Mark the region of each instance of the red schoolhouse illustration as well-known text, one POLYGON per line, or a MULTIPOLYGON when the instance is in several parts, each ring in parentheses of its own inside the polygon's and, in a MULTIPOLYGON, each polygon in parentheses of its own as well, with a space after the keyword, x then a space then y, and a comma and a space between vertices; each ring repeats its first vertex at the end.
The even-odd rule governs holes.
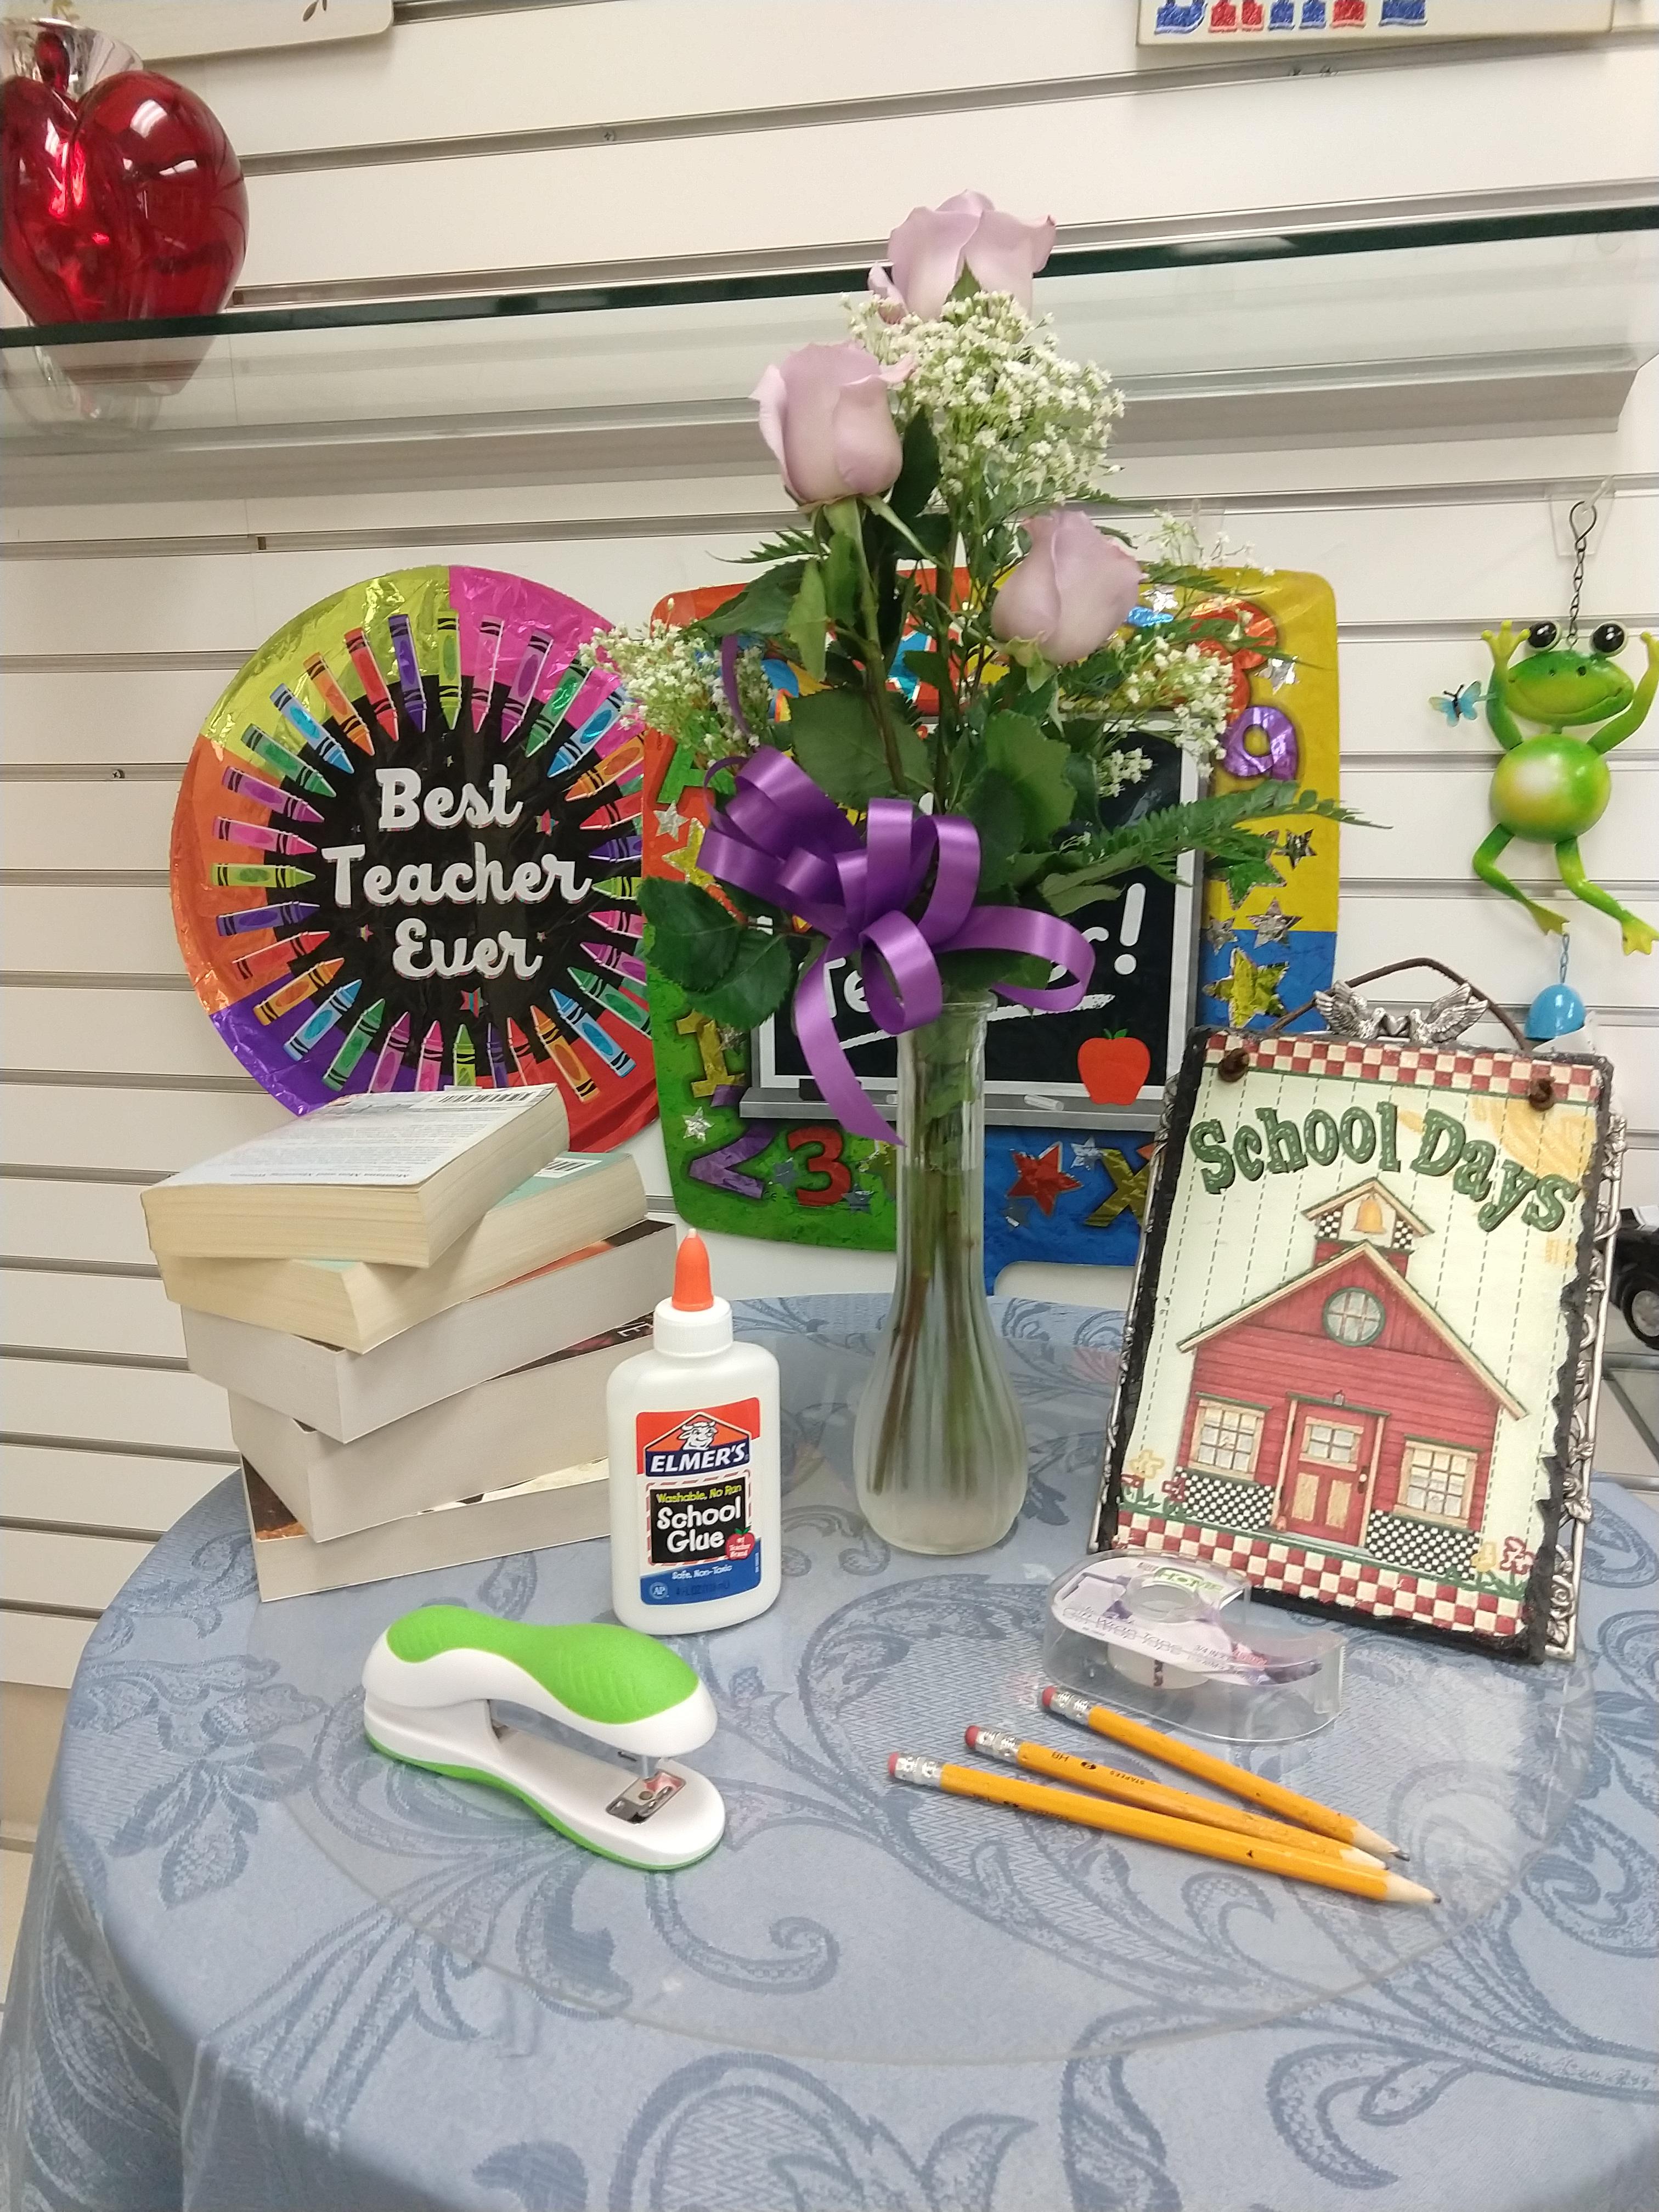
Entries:
POLYGON ((1304 1210, 1316 1239, 1308 1271, 1195 1333, 1180 1345, 1194 1360, 1178 1464, 1183 1472, 1249 1482, 1271 1492, 1271 1510, 1254 1522, 1328 1546, 1366 1548, 1374 1516, 1407 1517, 1453 1532, 1480 1530, 1498 1423, 1525 1410, 1410 1282, 1412 1248, 1432 1231, 1380 1182, 1372 1178, 1304 1210))

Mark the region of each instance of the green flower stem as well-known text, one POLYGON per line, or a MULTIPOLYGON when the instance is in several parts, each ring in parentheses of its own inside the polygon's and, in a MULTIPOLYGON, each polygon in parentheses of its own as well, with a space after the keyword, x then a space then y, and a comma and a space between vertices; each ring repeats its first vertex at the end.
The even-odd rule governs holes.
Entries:
POLYGON ((860 1499, 877 1530, 902 1548, 938 1554, 975 1551, 999 1540, 1016 1516, 1026 1486, 1024 1432, 988 1314, 983 1286, 983 1048, 988 997, 981 994, 949 1001, 937 1021, 902 1038, 897 1278, 878 1366, 860 1408, 855 1445, 860 1499))

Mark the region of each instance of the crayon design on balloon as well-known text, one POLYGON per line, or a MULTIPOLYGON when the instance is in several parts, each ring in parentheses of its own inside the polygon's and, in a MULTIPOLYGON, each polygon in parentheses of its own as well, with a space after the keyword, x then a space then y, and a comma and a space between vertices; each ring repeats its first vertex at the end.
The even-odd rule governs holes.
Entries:
POLYGON ((377 1000, 359 1017, 323 1076, 324 1085, 331 1091, 342 1091, 377 1036, 385 1013, 385 1000, 377 1000))
POLYGON ((305 664, 306 672, 326 713, 331 717, 344 737, 360 750, 372 756, 374 744, 360 714, 345 696, 325 659, 319 653, 308 657, 305 664))
POLYGON ((214 819, 213 834, 216 841, 287 855, 313 854, 318 849, 313 842, 295 834, 282 831, 228 817, 220 817, 214 819))
POLYGON ((295 866, 245 863, 222 864, 216 864, 209 870, 209 883, 214 887, 294 889, 316 880, 313 872, 295 866))
POLYGON ((325 818, 313 805, 233 764, 228 763, 222 770, 221 780, 225 788, 288 818, 320 824, 325 818))
POLYGON ((215 918, 219 934, 229 936, 258 930, 283 928, 314 916, 320 910, 316 905, 302 902, 287 902, 221 914, 215 918))
POLYGON ((255 1005, 256 1019, 268 1026, 323 989, 340 970, 343 962, 338 958, 321 963, 297 975, 269 993, 255 1005))
POLYGON ((434 1091, 440 1087, 443 1052, 443 1042, 441 1024, 434 1019, 423 1037, 416 1063, 415 1087, 417 1091, 434 1091))
POLYGON ((283 718, 303 745, 320 754, 328 763, 349 774, 353 773, 356 766, 344 749, 317 722, 287 685, 278 684, 270 696, 283 718))
POLYGON ((410 618, 403 613, 394 613, 388 617, 388 630, 392 644, 404 712, 417 730, 423 732, 426 726, 426 700, 422 679, 416 654, 410 618))
POLYGON ((289 969, 296 961, 305 958, 327 943, 329 932, 303 932, 291 937, 275 939, 270 945, 234 955, 228 964, 240 979, 248 981, 268 975, 276 969, 289 969))
MULTIPOLYGON (((532 758, 552 741, 572 703, 587 679, 588 672, 578 664, 568 669, 526 729, 523 748, 526 758, 532 758)), ((570 747, 568 740, 547 767, 551 775, 571 764, 564 757, 570 747)))
POLYGON ((593 1018, 574 1002, 556 991, 550 994, 556 1012, 568 1029, 573 1029, 613 1073, 620 1076, 628 1074, 635 1066, 632 1060, 593 1018))
POLYGON ((410 1020, 408 1012, 398 1014, 387 1033, 378 1056, 369 1085, 370 1092, 384 1092, 392 1090, 402 1070, 410 1034, 410 1020))
POLYGON ((507 742, 522 720, 534 694, 550 647, 550 638, 539 632, 532 632, 526 645, 503 707, 501 735, 501 743, 507 742))
POLYGON ((379 664, 362 628, 353 628, 344 632, 348 653, 364 690, 365 700, 385 735, 394 742, 398 738, 398 728, 396 712, 379 664))
POLYGON ((540 1006, 531 1006, 532 1022, 547 1055, 580 1101, 597 1096, 598 1086, 569 1039, 540 1006))
POLYGON ((285 1051, 291 1059, 302 1060, 323 1043, 337 1028, 342 1017, 349 1010, 362 988, 359 979, 354 979, 331 993, 285 1042, 285 1051))
POLYGON ((456 1087, 476 1087, 477 1080, 474 1048, 467 1028, 463 1024, 458 1028, 453 1047, 451 1062, 453 1084, 456 1087))

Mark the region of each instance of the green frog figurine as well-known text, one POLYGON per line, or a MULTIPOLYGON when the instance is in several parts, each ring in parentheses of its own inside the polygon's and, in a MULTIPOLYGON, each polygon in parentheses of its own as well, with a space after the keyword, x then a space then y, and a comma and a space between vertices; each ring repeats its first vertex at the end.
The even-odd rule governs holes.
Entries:
POLYGON ((1497 633, 1482 633, 1492 655, 1493 674, 1486 701, 1488 722, 1504 752, 1492 776, 1489 801, 1497 825, 1473 855, 1474 872, 1488 885, 1520 902, 1545 932, 1562 932, 1564 917, 1534 902, 1495 864, 1513 837, 1553 845, 1560 881, 1574 896, 1620 921, 1625 953, 1651 951, 1657 933, 1586 876, 1577 841, 1602 817, 1611 798, 1611 778, 1605 756, 1642 726, 1659 686, 1659 640, 1644 631, 1648 665, 1638 686, 1615 662, 1626 641, 1624 628, 1609 621, 1595 629, 1588 652, 1571 638, 1562 646, 1553 622, 1535 623, 1526 632, 1529 657, 1510 668, 1520 638, 1507 620, 1497 633), (1527 737, 1515 718, 1544 725, 1544 733, 1527 737), (1601 726, 1588 737, 1567 732, 1598 722, 1601 726))

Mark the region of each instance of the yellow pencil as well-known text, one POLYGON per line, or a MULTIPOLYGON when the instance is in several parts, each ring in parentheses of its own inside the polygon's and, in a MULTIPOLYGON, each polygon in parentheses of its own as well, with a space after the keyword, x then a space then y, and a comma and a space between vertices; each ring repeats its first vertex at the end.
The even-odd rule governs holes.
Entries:
POLYGON ((1333 1858, 1168 1816, 1053 1787, 914 1754, 894 1753, 889 1759, 889 1775, 898 1782, 1046 1815, 1077 1825, 1162 1844, 1197 1856, 1224 1861, 1376 1900, 1422 1905, 1439 1902, 1432 1891, 1384 1869, 1345 1865, 1333 1858))
POLYGON ((1227 1805, 999 1731, 970 1725, 963 1733, 968 1747, 985 1758, 998 1759, 1066 1784, 1140 1807, 1145 1809, 1281 1845, 1349 1865, 1380 1869, 1382 1862, 1370 1852, 1297 1826, 1227 1805))
POLYGON ((1039 1696, 1043 1709, 1190 1774, 1299 1826, 1383 1857, 1407 1858, 1410 1855, 1357 1820, 1120 1714, 1073 1692, 1046 1686, 1039 1696))

